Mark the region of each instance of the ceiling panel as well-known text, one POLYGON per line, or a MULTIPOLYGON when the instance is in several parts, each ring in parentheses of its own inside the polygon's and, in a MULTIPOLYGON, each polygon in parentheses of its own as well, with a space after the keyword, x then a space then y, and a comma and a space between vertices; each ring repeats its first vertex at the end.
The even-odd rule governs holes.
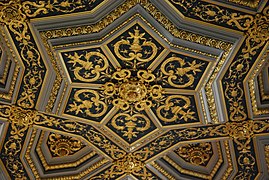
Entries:
POLYGON ((155 0, 75 0, 12 0, 0 2, 0 95, 1 143, 0 160, 2 179, 256 179, 268 179, 268 131, 269 127, 268 112, 268 98, 269 92, 268 79, 269 1, 223 0, 155 0))

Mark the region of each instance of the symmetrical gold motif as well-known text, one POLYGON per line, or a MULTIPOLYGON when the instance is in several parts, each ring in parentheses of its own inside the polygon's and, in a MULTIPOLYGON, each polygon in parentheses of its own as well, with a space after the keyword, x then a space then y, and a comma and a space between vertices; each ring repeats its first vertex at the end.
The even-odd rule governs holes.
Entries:
MULTIPOLYGON (((41 146, 42 146, 44 140, 45 132, 43 131, 40 135, 39 140, 36 146, 36 150, 37 154, 38 155, 43 167, 44 167, 45 171, 51 170, 55 170, 64 168, 68 168, 77 167, 81 164, 88 160, 97 154, 94 150, 76 161, 68 163, 64 163, 59 162, 59 164, 48 164, 50 163, 46 161, 48 161, 44 155, 43 151, 41 146)), ((33 133, 26 152, 25 157, 27 160, 31 159, 31 155, 30 153, 32 146, 32 138, 36 136, 38 134, 34 133, 33 133)))
POLYGON ((133 137, 137 137, 137 135, 139 132, 143 132, 149 129, 151 125, 149 118, 143 114, 135 114, 131 116, 131 115, 124 113, 119 113, 112 118, 111 123, 111 124, 116 130, 120 130, 123 134, 123 136, 127 136, 127 137, 130 141, 133 137), (135 130, 137 131, 134 131, 135 130))
POLYGON ((194 15, 199 17, 202 20, 206 22, 213 22, 224 23, 230 19, 230 11, 228 11, 224 9, 223 8, 213 4, 205 4, 207 5, 202 4, 201 6, 194 7, 190 13, 194 14, 194 15))
POLYGON ((190 144, 179 147, 175 152, 186 161, 190 163, 195 165, 206 166, 212 155, 213 154, 212 147, 211 143, 205 142, 207 143, 204 143, 190 144))
POLYGON ((121 159, 119 159, 116 161, 114 161, 111 167, 103 173, 98 175, 91 178, 91 180, 100 179, 114 179, 118 177, 119 175, 128 174, 132 174, 143 179, 151 179, 153 175, 147 169, 144 162, 142 161, 145 161, 149 152, 137 152, 133 153, 130 153, 125 156, 121 159))
POLYGON ((247 15, 243 16, 238 16, 234 13, 232 19, 228 21, 228 24, 233 24, 237 26, 241 30, 247 30, 247 34, 244 46, 241 53, 235 61, 231 65, 229 68, 229 73, 227 77, 231 80, 225 83, 226 86, 225 91, 225 95, 228 100, 230 107, 231 112, 230 115, 230 120, 235 121, 241 121, 246 119, 247 117, 243 103, 243 98, 244 94, 241 82, 238 82, 238 80, 241 80, 251 67, 251 63, 254 59, 253 58, 258 52, 258 51, 265 43, 269 38, 268 28, 269 26, 268 19, 269 11, 269 7, 266 7, 263 12, 264 15, 258 14, 255 17, 247 15), (242 26, 239 22, 246 19, 249 20, 242 26))
MULTIPOLYGON (((178 162, 176 159, 169 156, 164 156, 163 159, 164 160, 177 170, 178 172, 192 176, 202 179, 213 179, 217 173, 221 168, 224 160, 221 147, 219 142, 216 143, 217 147, 217 152, 214 152, 215 153, 217 154, 217 161, 214 165, 212 164, 207 165, 208 161, 204 164, 199 164, 200 160, 197 161, 197 163, 193 163, 189 165, 183 167, 183 164, 178 162), (204 169, 206 169, 206 171, 201 170, 200 168, 195 170, 193 168, 197 166, 204 166, 204 169), (213 165, 213 169, 209 168, 211 165, 212 168, 212 165, 213 165)), ((224 176, 228 177, 233 169, 234 168, 231 160, 232 160, 230 156, 229 155, 229 145, 228 140, 224 141, 226 150, 225 151, 228 158, 227 160, 229 161, 228 165, 227 172, 225 172, 224 176)), ((210 158, 211 158, 213 154, 213 149, 210 150, 210 158)), ((225 180, 228 178, 223 178, 221 179, 225 180)), ((182 146, 189 148, 188 145, 186 146, 182 146)), ((209 142, 211 146, 212 144, 213 143, 209 142)), ((197 143, 198 145, 201 143, 197 143)), ((178 151, 178 150, 179 149, 175 150, 178 151)), ((194 157, 193 160, 195 159, 194 157)))
POLYGON ((9 138, 5 143, 4 146, 3 156, 7 157, 6 163, 9 171, 14 174, 15 177, 19 179, 25 179, 26 175, 25 176, 25 172, 23 169, 23 165, 20 161, 20 159, 16 158, 20 153, 22 149, 22 145, 23 139, 27 130, 33 125, 35 124, 39 125, 43 124, 48 123, 48 125, 52 125, 53 120, 56 123, 53 118, 46 118, 45 122, 44 120, 39 117, 44 117, 41 113, 38 117, 38 115, 37 111, 29 110, 25 110, 21 108, 16 106, 0 105, 0 109, 3 111, 0 111, 0 115, 4 117, 8 117, 11 124, 11 130, 9 138))
MULTIPOLYGON (((228 137, 230 135, 235 143, 235 150, 237 151, 238 171, 235 179, 252 179, 257 173, 257 164, 254 157, 252 139, 255 133, 267 132, 268 126, 268 121, 249 121, 247 116, 248 112, 245 108, 244 91, 244 84, 242 83, 262 48, 268 40, 268 21, 269 7, 264 8, 263 14, 252 15, 236 13, 227 9, 223 10, 218 6, 201 1, 201 3, 207 4, 201 9, 197 8, 198 17, 202 20, 208 22, 212 22, 244 31, 246 35, 245 43, 242 47, 226 73, 223 82, 225 93, 225 97, 228 102, 228 110, 229 120, 234 121, 242 121, 242 123, 237 122, 207 127, 202 127, 173 131, 165 139, 163 136, 158 140, 161 146, 170 147, 177 140, 172 136, 177 134, 177 138, 192 140, 194 139, 223 136, 228 137)), ((45 69, 29 28, 27 17, 33 17, 46 14, 50 12, 61 13, 69 11, 73 12, 79 8, 83 8, 82 1, 75 2, 71 0, 63 2, 55 0, 56 1, 39 1, 35 2, 29 1, 23 1, 21 6, 20 1, 12 1, 5 4, 0 2, 0 22, 7 26, 25 66, 25 71, 22 88, 18 98, 17 104, 22 107, 27 108, 34 108, 36 103, 37 97, 44 78, 45 69)), ((132 158, 135 153, 127 156, 129 160, 121 159, 127 154, 112 143, 99 133, 89 128, 85 130, 86 126, 71 120, 61 124, 54 117, 45 115, 35 111, 25 110, 15 106, 2 105, 0 115, 9 119, 10 124, 8 132, 9 136, 3 146, 3 158, 10 173, 19 179, 23 179, 26 174, 20 161, 19 154, 26 132, 32 125, 45 124, 52 124, 61 130, 73 133, 81 134, 90 141, 97 145, 119 162, 115 164, 125 164, 121 162, 133 162, 132 158)), ((147 0, 132 0, 124 2, 118 10, 118 15, 105 22, 103 20, 92 26, 89 26, 89 32, 98 32, 135 5, 141 3, 146 10, 169 30, 175 37, 183 37, 188 40, 195 39, 194 41, 219 48, 225 45, 206 37, 204 42, 200 36, 191 37, 191 35, 186 35, 186 31, 180 31, 161 13, 147 0)), ((146 86, 135 81, 123 84, 121 88, 119 97, 124 100, 133 103, 143 100, 147 97, 144 93, 149 91, 146 86), (139 88, 134 88, 135 84, 139 88), (128 100, 127 97, 133 97, 128 100)), ((143 44, 143 34, 133 32, 131 39, 130 37, 129 51, 133 50, 133 53, 138 55, 140 50, 137 45, 143 44), (135 38, 136 37, 139 42, 134 44, 135 38)), ((182 108, 174 107, 175 102, 165 102, 168 110, 176 112, 181 112, 182 108)), ((154 141, 156 147, 148 146, 151 155, 163 148, 154 141)), ((92 110, 88 102, 85 104, 78 102, 82 104, 81 109, 90 111, 92 113, 98 111, 97 109, 92 110)), ((114 166, 114 170, 123 169, 122 172, 127 173, 136 173, 128 169, 120 168, 114 166)), ((188 104, 187 100, 181 99, 178 103, 188 104)), ((91 96, 92 105, 98 96, 91 96)), ((185 10, 183 1, 177 1, 185 10)), ((129 127, 132 128, 134 124, 130 123, 129 127)), ((139 157, 141 162, 145 159, 139 157)), ((160 103, 164 102, 160 97, 160 103)), ((188 110, 183 111, 188 114, 188 110)), ((75 33, 80 34, 79 30, 75 33)), ((78 71, 78 75, 82 71, 78 71)), ((190 77, 187 81, 191 81, 190 77)), ((53 90, 57 91, 57 87, 53 90)))
POLYGON ((112 79, 116 80, 118 83, 107 82, 103 87, 106 98, 113 98, 112 102, 115 106, 124 111, 129 109, 138 111, 142 111, 149 108, 153 106, 152 100, 162 99, 163 90, 161 86, 156 84, 152 84, 156 79, 155 75, 151 71, 147 70, 138 70, 135 76, 132 76, 132 71, 127 69, 119 69, 112 74, 112 79))
POLYGON ((131 66, 135 69, 136 69, 136 67, 143 63, 148 62, 153 60, 157 54, 157 46, 150 40, 144 37, 146 33, 140 33, 140 31, 137 25, 135 30, 134 28, 134 32, 129 32, 129 37, 125 38, 127 39, 122 39, 114 44, 114 51, 117 57, 123 61, 125 61, 130 62, 131 66))
POLYGON ((58 134, 53 133, 49 135, 48 142, 47 141, 50 151, 51 153, 52 151, 52 155, 56 157, 68 156, 73 154, 77 152, 86 146, 78 139, 73 137, 70 137, 59 134, 58 134))
MULTIPOLYGON (((88 159, 92 157, 98 153, 94 151, 80 159, 76 162, 72 163, 65 163, 59 162, 59 164, 49 165, 47 163, 39 147, 36 150, 39 156, 46 171, 53 170, 68 168, 75 167, 84 162, 88 159), (39 155, 42 154, 42 156, 39 155)), ((35 138, 37 134, 37 129, 34 128, 31 137, 25 154, 25 158, 31 168, 33 175, 34 173, 34 178, 39 179, 41 178, 42 174, 38 171, 36 167, 36 163, 33 159, 31 155, 31 149, 33 145, 35 138)), ((109 162, 109 160, 105 158, 101 158, 101 159, 93 164, 92 165, 81 172, 77 174, 61 177, 55 177, 53 178, 57 180, 59 179, 60 180, 64 178, 69 179, 80 179, 91 173, 105 164, 109 162)), ((41 146, 40 140, 38 144, 38 146, 41 146)), ((45 134, 43 133, 40 135, 42 136, 45 134)))
POLYGON ((150 109, 153 105, 153 101, 163 98, 163 90, 161 86, 156 84, 153 84, 156 78, 150 71, 144 70, 138 70, 135 77, 131 75, 135 72, 127 69, 119 69, 112 74, 112 80, 116 81, 115 83, 111 82, 107 82, 103 87, 103 91, 106 99, 110 99, 113 105, 122 111, 122 113, 119 113, 112 118, 111 122, 111 126, 122 133, 122 135, 127 137, 129 141, 135 137, 137 137, 138 132, 144 132, 148 130, 152 125, 150 120, 147 116, 143 114, 143 111, 150 109))

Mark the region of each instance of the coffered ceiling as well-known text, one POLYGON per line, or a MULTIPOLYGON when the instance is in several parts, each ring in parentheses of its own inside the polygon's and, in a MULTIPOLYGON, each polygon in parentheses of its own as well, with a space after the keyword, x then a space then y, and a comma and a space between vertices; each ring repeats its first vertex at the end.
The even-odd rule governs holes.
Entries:
POLYGON ((12 0, 0 2, 0 130, 1 134, 0 155, 1 179, 238 179, 269 179, 268 169, 269 165, 269 83, 268 79, 269 55, 269 1, 257 0, 116 0, 12 0))

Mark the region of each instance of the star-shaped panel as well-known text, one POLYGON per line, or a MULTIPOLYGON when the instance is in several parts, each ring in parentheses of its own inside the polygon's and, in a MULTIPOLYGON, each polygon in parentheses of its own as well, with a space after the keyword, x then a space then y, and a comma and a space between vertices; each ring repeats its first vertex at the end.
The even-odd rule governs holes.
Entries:
POLYGON ((170 50, 165 45, 160 43, 160 37, 153 37, 149 32, 149 28, 138 20, 130 23, 120 31, 116 33, 99 47, 91 48, 74 48, 73 51, 61 51, 62 60, 72 82, 85 84, 86 88, 73 87, 70 91, 68 100, 65 106, 64 114, 86 119, 98 123, 106 124, 106 128, 113 134, 117 134, 121 140, 123 139, 130 145, 148 135, 155 130, 160 130, 161 126, 196 124, 201 122, 197 108, 197 100, 193 94, 207 69, 209 62, 198 58, 181 54, 176 51, 168 53, 170 50), (180 94, 185 89, 189 90, 188 93, 180 94), (161 55, 166 50, 167 56, 161 55))

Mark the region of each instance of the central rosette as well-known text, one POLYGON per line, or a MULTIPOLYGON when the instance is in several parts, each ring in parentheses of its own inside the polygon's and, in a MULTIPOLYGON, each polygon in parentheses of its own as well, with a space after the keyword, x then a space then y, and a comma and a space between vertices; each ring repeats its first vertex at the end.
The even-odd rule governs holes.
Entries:
POLYGON ((142 70, 134 71, 126 69, 120 69, 112 74, 112 81, 105 84, 103 88, 104 89, 104 93, 107 99, 111 99, 113 104, 120 109, 125 110, 130 109, 138 111, 141 111, 146 109, 152 107, 152 101, 161 98, 163 90, 161 86, 155 84, 156 77, 148 70, 142 70))
POLYGON ((146 97, 147 93, 147 87, 145 85, 138 81, 129 81, 131 82, 126 82, 120 85, 119 90, 120 97, 126 101, 133 102, 141 101, 142 100, 146 97))

